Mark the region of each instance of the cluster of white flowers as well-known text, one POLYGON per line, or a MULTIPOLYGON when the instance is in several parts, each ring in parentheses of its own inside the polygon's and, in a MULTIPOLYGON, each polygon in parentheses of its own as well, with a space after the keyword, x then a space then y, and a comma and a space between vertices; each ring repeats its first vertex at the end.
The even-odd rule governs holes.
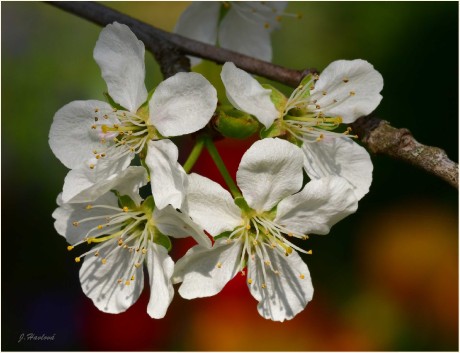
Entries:
MULTIPOLYGON (((272 87, 260 85, 253 77, 229 62, 223 66, 221 76, 229 100, 236 109, 256 118, 261 123, 260 140, 254 143, 243 156, 237 172, 237 184, 229 185, 231 193, 204 176, 187 173, 178 161, 179 150, 169 137, 194 133, 204 128, 219 109, 216 90, 202 75, 195 73, 179 73, 165 80, 149 93, 145 86, 144 46, 126 25, 113 23, 102 30, 94 51, 94 58, 100 67, 108 89, 108 102, 92 100, 71 102, 55 113, 49 136, 49 143, 54 154, 69 170, 54 214, 56 231, 69 243, 68 250, 79 251, 74 261, 81 262, 80 279, 83 291, 102 312, 122 313, 137 300, 143 288, 145 267, 151 288, 147 313, 154 318, 163 318, 174 295, 173 284, 180 283, 179 294, 186 299, 216 295, 238 272, 246 274, 248 289, 259 303, 258 312, 265 318, 281 322, 290 319, 303 310, 312 297, 313 287, 308 268, 298 253, 312 253, 299 245, 312 234, 327 234, 333 225, 356 210, 358 202, 368 191, 372 180, 372 165, 368 153, 354 141, 348 129, 341 133, 332 131, 343 122, 348 123, 373 111, 379 103, 383 80, 370 64, 363 60, 337 61, 328 66, 321 75, 308 75, 288 99, 272 87), (192 236, 197 243, 176 264, 168 254, 172 245, 169 237, 181 238, 192 236), (140 188, 148 185, 146 196, 141 198, 140 188), (311 180, 305 183, 305 172, 311 180)), ((240 4, 232 6, 221 23, 218 40, 223 47, 228 37, 224 33, 229 20, 238 22, 246 7, 254 7, 254 12, 263 13, 268 5, 240 4)), ((190 17, 203 4, 195 3, 183 16, 185 23, 179 23, 178 28, 190 26, 190 17)), ((205 10, 217 18, 219 4, 211 3, 205 10)), ((270 16, 274 16, 285 7, 271 3, 270 16)), ((208 40, 215 43, 217 20, 212 23, 214 36, 208 40)), ((271 17, 266 20, 272 28, 277 19, 271 17)))

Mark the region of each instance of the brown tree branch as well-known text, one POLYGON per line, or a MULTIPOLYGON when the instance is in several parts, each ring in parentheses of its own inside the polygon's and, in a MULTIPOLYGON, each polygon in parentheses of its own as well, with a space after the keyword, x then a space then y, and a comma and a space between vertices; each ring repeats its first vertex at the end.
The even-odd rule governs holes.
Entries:
MULTIPOLYGON (((185 55, 190 55, 213 61, 221 64, 228 61, 236 63, 238 67, 246 71, 293 87, 297 86, 303 77, 315 69, 297 70, 289 69, 224 49, 203 43, 161 30, 100 4, 92 2, 50 2, 50 4, 102 26, 112 23, 116 21, 128 25, 138 38, 143 41, 147 49, 152 52, 158 62, 165 78, 181 71, 190 71, 190 64, 185 55)), ((391 126, 387 121, 369 116, 360 118, 352 124, 352 128, 358 135, 361 141, 374 153, 384 154, 404 161, 420 168, 446 181, 458 189, 458 164, 450 160, 442 149, 423 145, 415 140, 408 129, 397 129, 391 126)))
POLYGON ((370 151, 377 154, 384 154, 403 161, 423 169, 428 172, 433 174, 444 180, 454 187, 458 188, 458 164, 450 160, 444 150, 437 147, 427 146, 420 143, 416 140, 408 129, 404 128, 399 129, 392 127, 388 121, 382 120, 373 116, 360 117, 358 120, 351 124, 353 130, 359 137, 362 142, 365 143, 370 151))

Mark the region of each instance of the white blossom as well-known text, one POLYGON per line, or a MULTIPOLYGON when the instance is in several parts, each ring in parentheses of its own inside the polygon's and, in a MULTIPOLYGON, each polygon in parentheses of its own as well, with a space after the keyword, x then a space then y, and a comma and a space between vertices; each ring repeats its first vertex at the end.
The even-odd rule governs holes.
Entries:
MULTIPOLYGON (((115 106, 98 100, 74 101, 64 106, 55 114, 49 136, 49 142, 52 150, 65 166, 71 169, 80 179, 85 178, 81 185, 92 184, 108 180, 128 166, 136 153, 144 157, 151 140, 159 140, 167 136, 177 136, 194 132, 204 127, 209 121, 215 110, 217 102, 216 90, 202 75, 195 73, 179 73, 160 83, 149 99, 144 83, 145 74, 144 53, 144 45, 136 37, 127 26, 115 22, 102 30, 94 50, 94 58, 100 67, 108 88, 108 92, 115 106)), ((76 195, 85 189, 77 190, 79 185, 74 183, 72 194, 76 195)), ((64 202, 70 202, 69 193, 64 191, 64 202)))
POLYGON ((247 269, 247 281, 250 292, 258 302, 258 312, 265 318, 280 322, 290 319, 303 310, 312 297, 313 289, 308 268, 296 251, 309 253, 293 243, 291 238, 308 239, 308 234, 327 234, 334 223, 357 210, 357 200, 349 184, 343 178, 332 176, 311 181, 302 190, 303 178, 303 156, 301 150, 287 141, 269 138, 254 143, 243 156, 237 174, 237 182, 247 205, 240 208, 242 200, 234 201, 231 195, 218 184, 197 174, 191 174, 185 208, 192 219, 214 237, 219 236, 211 250, 198 245, 190 249, 184 257, 177 262, 173 282, 182 282, 179 291, 181 296, 188 299, 215 295, 240 271, 247 269))
POLYGON ((314 179, 330 175, 338 175, 348 180, 355 189, 356 197, 361 198, 366 194, 372 181, 372 163, 366 150, 350 140, 349 129, 344 134, 332 131, 342 123, 351 123, 361 116, 369 114, 377 107, 382 98, 380 92, 384 86, 382 76, 366 61, 358 59, 353 61, 340 60, 332 63, 319 75, 308 75, 288 98, 277 92, 279 101, 276 107, 272 100, 273 89, 265 88, 250 75, 229 61, 223 66, 221 77, 226 89, 228 99, 236 108, 253 115, 262 123, 267 130, 271 128, 294 138, 302 144, 302 149, 305 155, 305 169, 309 176, 314 179))
POLYGON ((174 263, 168 253, 169 236, 180 238, 191 235, 203 248, 210 248, 211 242, 204 232, 184 214, 180 213, 170 206, 160 210, 155 206, 152 196, 143 201, 138 194, 139 187, 147 183, 147 173, 144 167, 129 167, 130 174, 137 174, 138 178, 119 178, 111 187, 119 193, 120 199, 110 190, 91 203, 63 203, 61 195, 57 198, 59 207, 53 213, 56 230, 69 242, 68 251, 82 244, 95 244, 94 247, 75 258, 76 262, 84 261, 80 271, 80 279, 83 291, 93 302, 100 311, 111 313, 119 313, 125 311, 136 302, 142 292, 144 284, 143 266, 147 269, 151 289, 147 313, 154 318, 163 318, 175 292, 170 279, 173 273, 174 263))
MULTIPOLYGON (((297 16, 283 12, 288 2, 284 1, 262 2, 248 2, 244 1, 232 2, 217 2, 195 1, 183 12, 175 27, 175 32, 186 37, 214 45, 218 43, 221 47, 265 61, 272 61, 272 49, 270 37, 272 31, 278 27, 283 16, 297 16), (228 10, 220 22, 222 8, 228 10)), ((197 64, 202 60, 192 57, 192 66, 197 64)))

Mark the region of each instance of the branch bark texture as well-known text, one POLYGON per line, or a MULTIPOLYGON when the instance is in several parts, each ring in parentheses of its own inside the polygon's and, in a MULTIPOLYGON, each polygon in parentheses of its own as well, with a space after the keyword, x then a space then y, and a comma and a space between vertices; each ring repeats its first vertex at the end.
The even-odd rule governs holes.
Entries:
MULTIPOLYGON (((115 21, 128 25, 138 38, 143 41, 146 47, 155 57, 165 78, 182 71, 190 71, 190 63, 186 55, 195 56, 222 64, 228 61, 234 62, 238 67, 250 73, 282 83, 295 88, 306 74, 316 70, 312 69, 295 70, 276 65, 221 48, 203 43, 161 30, 141 21, 97 3, 91 2, 50 2, 50 4, 102 26, 109 24, 115 21)), ((423 145, 415 140, 410 131, 404 128, 398 129, 393 127, 386 121, 370 116, 359 118, 351 127, 371 152, 378 154, 384 154, 404 161, 420 168, 444 180, 454 187, 458 189, 458 164, 450 160, 442 149, 423 145)))

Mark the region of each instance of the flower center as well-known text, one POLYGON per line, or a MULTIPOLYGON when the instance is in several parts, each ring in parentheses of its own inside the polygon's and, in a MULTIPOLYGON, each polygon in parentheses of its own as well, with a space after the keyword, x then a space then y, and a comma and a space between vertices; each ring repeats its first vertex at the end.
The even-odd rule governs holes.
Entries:
MULTIPOLYGON (((353 91, 346 97, 340 100, 332 99, 325 104, 318 104, 318 100, 313 98, 310 94, 313 89, 316 82, 319 78, 319 75, 315 74, 307 76, 297 88, 293 92, 287 102, 283 112, 283 124, 286 130, 288 131, 299 140, 309 143, 323 140, 325 138, 333 138, 342 137, 347 134, 350 137, 358 137, 350 135, 351 127, 342 133, 332 132, 343 122, 340 116, 331 117, 327 116, 327 111, 342 103, 345 100, 354 95, 353 91)), ((321 95, 326 96, 328 93, 324 90, 321 95)))
MULTIPOLYGON (((237 241, 243 242, 243 249, 240 261, 240 270, 242 271, 249 260, 254 260, 264 264, 263 268, 263 276, 266 277, 265 267, 272 271, 274 274, 279 275, 280 271, 274 267, 270 260, 269 251, 276 251, 288 257, 294 249, 307 254, 312 254, 312 250, 306 251, 297 246, 287 239, 293 237, 305 240, 309 238, 307 235, 294 231, 274 222, 271 215, 265 212, 260 214, 251 215, 243 217, 243 225, 235 229, 228 237, 228 242, 237 241)), ((253 279, 248 277, 248 283, 251 284, 253 279)), ((302 273, 298 277, 303 278, 302 273)), ((263 283, 267 282, 264 279, 263 283)))
POLYGON ((79 263, 84 256, 92 255, 101 258, 101 263, 106 264, 110 261, 112 257, 121 251, 126 251, 132 257, 129 262, 131 267, 126 278, 122 278, 118 279, 118 283, 123 283, 128 286, 136 276, 136 269, 139 269, 144 262, 149 242, 155 239, 157 230, 151 213, 146 207, 140 206, 131 209, 127 207, 119 208, 107 205, 96 205, 88 204, 85 208, 89 213, 88 217, 73 222, 73 227, 80 227, 89 222, 96 225, 87 231, 85 235, 81 241, 67 247, 70 252, 76 246, 84 244, 99 244, 96 250, 92 249, 75 258, 75 262, 79 263), (97 215, 91 214, 97 212, 97 215))
POLYGON ((127 111, 117 110, 115 107, 111 110, 96 108, 94 111, 94 122, 91 126, 92 133, 97 135, 100 143, 100 148, 93 150, 93 157, 90 162, 89 166, 92 170, 100 159, 112 160, 117 160, 128 154, 142 154, 147 141, 159 137, 158 133, 154 127, 148 123, 148 116, 140 110, 135 114, 127 111))

